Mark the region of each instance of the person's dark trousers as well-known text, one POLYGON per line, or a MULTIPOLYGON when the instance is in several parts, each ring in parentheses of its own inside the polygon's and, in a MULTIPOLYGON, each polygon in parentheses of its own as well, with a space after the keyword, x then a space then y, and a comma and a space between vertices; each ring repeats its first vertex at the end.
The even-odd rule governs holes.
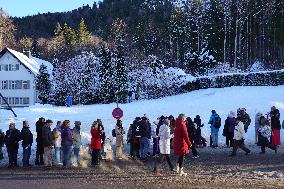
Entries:
POLYGON ((100 151, 99 149, 94 149, 92 152, 92 163, 90 164, 95 165, 99 165, 99 161, 100 151))
POLYGON ((17 159, 18 149, 9 149, 8 152, 9 162, 9 166, 18 166, 17 161, 17 159))
POLYGON ((160 154, 160 155, 155 157, 154 168, 154 172, 157 172, 158 171, 158 167, 161 162, 163 161, 164 157, 165 157, 168 164, 170 168, 170 170, 173 170, 173 166, 171 162, 169 154, 160 154))
POLYGON ((192 150, 193 157, 194 155, 195 157, 199 155, 199 153, 197 151, 195 142, 192 140, 191 139, 191 143, 192 145, 190 149, 192 150))
POLYGON ((153 138, 153 156, 158 155, 159 155, 159 138, 153 138))
POLYGON ((36 157, 35 164, 38 165, 44 165, 43 154, 36 153, 36 157))
POLYGON ((66 146, 62 146, 63 158, 63 166, 65 167, 69 167, 71 165, 71 161, 72 147, 71 145, 64 145, 66 146))
POLYGON ((179 168, 181 168, 183 167, 183 163, 184 155, 181 156, 180 155, 177 162, 179 166, 179 168))
POLYGON ((134 155, 134 146, 133 142, 131 142, 129 143, 130 147, 130 156, 133 157, 134 155))
POLYGON ((29 147, 23 147, 23 159, 22 160, 24 168, 25 167, 30 165, 29 162, 29 161, 31 154, 31 146, 29 147))
POLYGON ((140 143, 133 143, 133 157, 141 158, 140 157, 140 143))
POLYGON ((234 133, 227 133, 226 138, 226 145, 230 147, 233 147, 234 142, 233 144, 234 139, 233 141, 234 133))
POLYGON ((260 135, 259 136, 259 140, 261 147, 262 154, 263 153, 265 153, 265 148, 267 147, 273 150, 276 150, 276 146, 273 146, 266 137, 264 137, 260 135))
POLYGON ((240 148, 247 153, 250 153, 250 150, 249 149, 245 147, 244 142, 244 140, 234 140, 234 143, 232 155, 236 155, 237 149, 240 148))

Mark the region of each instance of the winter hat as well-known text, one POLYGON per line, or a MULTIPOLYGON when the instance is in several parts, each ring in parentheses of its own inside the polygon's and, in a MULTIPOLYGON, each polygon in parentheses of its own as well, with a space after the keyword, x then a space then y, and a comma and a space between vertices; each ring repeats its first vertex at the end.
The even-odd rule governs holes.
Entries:
POLYGON ((264 115, 260 112, 259 112, 255 115, 260 116, 264 115))
POLYGON ((275 108, 277 107, 273 106, 271 107, 271 111, 273 111, 277 109, 275 108))
POLYGON ((235 117, 235 115, 236 115, 234 111, 230 111, 229 116, 230 117, 235 117))
POLYGON ((213 115, 214 114, 217 112, 214 110, 211 111, 213 115))
POLYGON ((81 122, 79 121, 75 121, 74 124, 76 126, 81 125, 81 122))
POLYGON ((49 119, 45 122, 48 123, 53 123, 53 121, 49 119))

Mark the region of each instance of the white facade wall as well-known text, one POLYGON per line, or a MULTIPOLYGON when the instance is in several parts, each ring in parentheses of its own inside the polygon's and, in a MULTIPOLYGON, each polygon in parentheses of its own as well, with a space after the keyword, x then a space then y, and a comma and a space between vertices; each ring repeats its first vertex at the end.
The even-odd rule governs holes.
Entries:
MULTIPOLYGON (((11 54, 7 51, 0 59, 1 70, 0 73, 0 91, 4 97, 7 97, 8 99, 9 104, 13 107, 23 107, 27 106, 34 105, 36 100, 35 79, 35 75, 31 72, 22 64, 11 54), (29 84, 29 89, 23 89, 23 86, 21 87, 22 89, 9 89, 9 81, 8 84, 8 89, 3 89, 2 87, 3 83, 1 82, 5 80, 12 81, 29 81, 30 85, 29 84), (21 97, 22 98, 29 98, 29 103, 27 104, 17 104, 14 102, 10 102, 14 100, 9 98, 12 98, 15 97, 14 99, 15 102, 15 98, 19 98, 19 102, 21 97), (15 65, 13 66, 19 65, 19 70, 15 71, 5 71, 3 64, 4 65, 10 65, 15 65)), ((0 102, 1 102, 2 106, 6 106, 2 104, 2 98, 0 102)))

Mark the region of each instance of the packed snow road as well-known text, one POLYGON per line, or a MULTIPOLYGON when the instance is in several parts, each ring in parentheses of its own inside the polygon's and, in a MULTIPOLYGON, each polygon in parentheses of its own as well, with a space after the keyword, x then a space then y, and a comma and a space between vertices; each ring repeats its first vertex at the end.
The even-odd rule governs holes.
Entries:
POLYGON ((61 189, 79 188, 83 189, 104 188, 176 188, 257 188, 284 188, 284 148, 279 149, 279 153, 275 154, 272 150, 267 150, 267 154, 259 154, 260 148, 254 145, 248 146, 252 150, 252 154, 247 156, 239 150, 236 157, 228 157, 231 149, 225 148, 214 149, 208 148, 198 149, 200 152, 200 158, 196 159, 192 159, 192 154, 187 158, 185 164, 186 172, 189 174, 185 177, 181 177, 169 172, 165 161, 160 167, 159 175, 153 174, 153 161, 149 161, 145 163, 138 161, 124 159, 123 161, 102 162, 100 167, 82 169, 76 168, 66 170, 58 168, 46 169, 39 167, 34 167, 30 169, 17 168, 15 169, 0 168, 0 183, 1 189, 25 189, 29 188, 46 189, 44 188, 61 189))

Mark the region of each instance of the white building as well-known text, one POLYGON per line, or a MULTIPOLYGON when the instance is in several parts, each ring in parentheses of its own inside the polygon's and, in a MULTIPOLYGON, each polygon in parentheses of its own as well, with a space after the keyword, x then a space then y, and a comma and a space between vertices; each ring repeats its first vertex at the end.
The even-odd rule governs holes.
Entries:
MULTIPOLYGON (((40 65, 42 64, 46 65, 49 73, 51 75, 53 67, 49 62, 36 58, 31 56, 30 52, 27 52, 27 55, 8 48, 6 48, 0 52, 0 91, 7 101, 12 107, 24 107, 28 106, 33 105, 37 102, 37 93, 35 87, 35 78, 39 71, 40 65)), ((2 98, 0 98, 0 106, 6 106, 2 98)))

